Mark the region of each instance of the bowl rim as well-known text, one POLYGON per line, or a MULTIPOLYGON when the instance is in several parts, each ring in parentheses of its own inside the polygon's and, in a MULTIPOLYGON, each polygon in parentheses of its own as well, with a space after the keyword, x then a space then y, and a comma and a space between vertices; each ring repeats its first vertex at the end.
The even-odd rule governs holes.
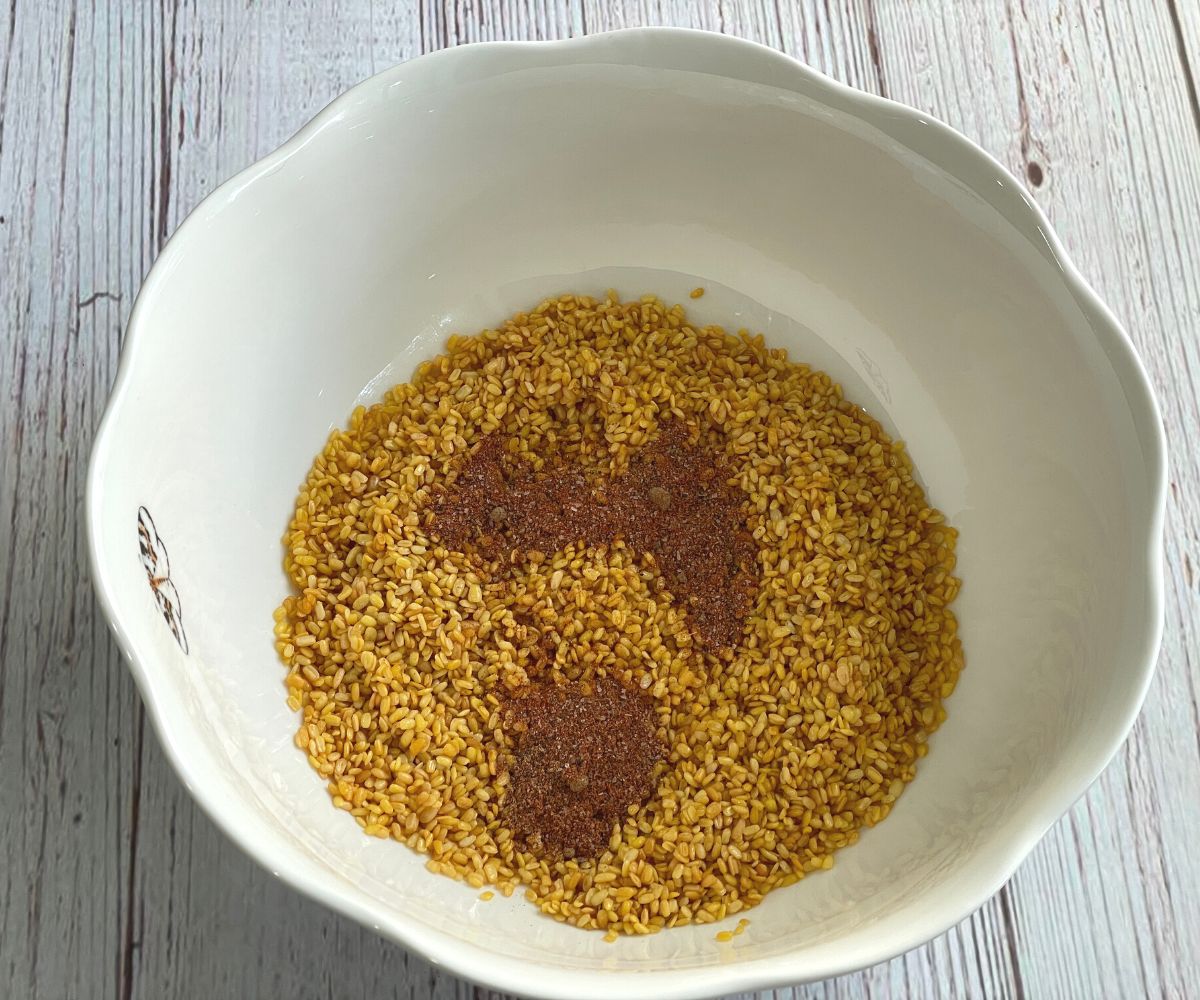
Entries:
POLYGON ((768 46, 734 36, 688 28, 639 26, 561 40, 478 42, 425 54, 379 72, 341 93, 280 146, 224 182, 197 205, 167 241, 141 287, 131 313, 112 390, 92 448, 87 477, 85 507, 90 568, 101 609, 130 668, 155 731, 173 769, 207 815, 250 858, 298 891, 378 932, 458 976, 518 995, 598 1000, 615 995, 653 995, 663 1000, 678 1000, 768 989, 843 975, 891 959, 938 936, 973 913, 1004 885, 1046 832, 1092 784, 1122 746, 1140 710, 1154 672, 1163 629, 1164 605, 1163 535, 1167 490, 1166 439, 1150 379, 1127 333, 1071 261, 1042 210, 1005 166, 967 137, 924 111, 852 88, 768 46), (648 63, 651 47, 637 48, 646 39, 674 39, 677 44, 719 47, 777 72, 782 86, 826 104, 832 99, 856 119, 879 128, 886 119, 924 127, 903 141, 908 148, 956 178, 951 162, 966 158, 998 185, 1009 204, 997 210, 1055 264, 1103 350, 1124 393, 1152 490, 1141 555, 1146 611, 1137 663, 1138 689, 1107 744, 1086 759, 1060 768, 1067 773, 1051 787, 1041 786, 1030 794, 1022 824, 982 873, 951 890, 898 933, 878 939, 872 947, 821 958, 801 950, 778 956, 677 970, 623 971, 553 969, 476 947, 405 915, 384 919, 357 900, 304 875, 275 869, 269 845, 257 841, 240 825, 236 813, 195 773, 185 747, 174 737, 163 695, 171 681, 135 653, 100 546, 104 470, 119 412, 128 394, 139 345, 148 335, 143 316, 192 231, 200 226, 198 216, 227 206, 245 187, 269 176, 358 100, 398 83, 496 52, 553 48, 569 53, 628 49, 630 60, 648 63))

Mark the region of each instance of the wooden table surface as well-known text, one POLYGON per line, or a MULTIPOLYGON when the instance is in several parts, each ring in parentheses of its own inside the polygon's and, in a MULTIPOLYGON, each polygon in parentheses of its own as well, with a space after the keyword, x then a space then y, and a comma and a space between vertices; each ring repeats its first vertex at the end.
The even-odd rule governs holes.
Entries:
POLYGON ((1130 330, 1161 400, 1173 461, 1167 532, 1167 625, 1158 673, 1133 736, 1100 780, 1055 827, 994 900, 930 945, 860 974, 783 993, 796 997, 1194 997, 1200 994, 1200 434, 1200 103, 1200 7, 1195 0, 804 0, 707 0, 437 0, 343 3, 326 0, 130 0, 126 3, 7 0, 0 19, 0 998, 469 997, 480 992, 295 893, 245 859, 199 811, 167 765, 91 593, 81 512, 86 459, 114 372, 123 330, 139 283, 173 227, 218 182, 276 146, 337 93, 374 71, 433 49, 481 39, 560 37, 630 25, 672 23, 735 33, 777 47, 850 84, 928 110, 970 136, 1026 180, 1081 269, 1130 330))

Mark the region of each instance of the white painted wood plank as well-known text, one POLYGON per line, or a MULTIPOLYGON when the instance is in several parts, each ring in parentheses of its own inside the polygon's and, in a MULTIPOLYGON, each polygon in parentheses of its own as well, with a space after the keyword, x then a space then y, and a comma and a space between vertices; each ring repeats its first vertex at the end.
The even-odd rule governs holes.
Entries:
POLYGON ((1128 750, 993 902, 936 942, 876 969, 780 996, 1182 996, 1197 977, 1199 875, 1188 833, 1200 828, 1197 799, 1198 506, 1200 474, 1186 445, 1197 432, 1197 143, 1194 91, 1197 9, 1190 1, 1056 4, 767 3, 762 0, 579 2, 423 0, 416 4, 175 3, 13 4, 0 23, 0 408, 0 630, 0 776, 6 801, 31 804, 0 815, 0 974, 13 996, 466 995, 468 988, 288 891, 241 857, 198 812, 166 767, 87 591, 77 511, 85 449, 114 366, 117 340, 138 283, 165 236, 212 185, 274 146, 347 85, 395 61, 450 43, 504 37, 559 37, 632 24, 672 23, 730 31, 783 48, 846 82, 924 107, 962 129, 1039 186, 1035 189, 1083 270, 1126 320, 1164 398, 1175 485, 1168 550, 1171 603, 1162 671, 1128 750))
POLYGON ((137 708, 132 684, 93 608, 78 510, 88 441, 105 396, 116 351, 116 317, 108 301, 84 303, 78 294, 81 263, 75 247, 93 217, 93 198, 78 185, 83 129, 79 116, 87 95, 68 86, 80 45, 69 7, 48 3, 7 8, 0 16, 0 371, 0 802, 0 992, 12 997, 55 997, 115 993, 122 942, 121 915, 127 910, 131 795, 129 777, 135 765, 137 708))
POLYGON ((1194 119, 1200 130, 1200 99, 1198 95, 1200 75, 1200 5, 1191 0, 1167 0, 1168 10, 1176 36, 1180 54, 1180 59, 1184 66, 1184 75, 1194 119))

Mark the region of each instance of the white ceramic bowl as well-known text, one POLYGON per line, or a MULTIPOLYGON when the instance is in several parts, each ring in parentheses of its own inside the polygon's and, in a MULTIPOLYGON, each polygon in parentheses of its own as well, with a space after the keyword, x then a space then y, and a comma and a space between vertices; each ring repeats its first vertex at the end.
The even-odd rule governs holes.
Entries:
POLYGON ((458 973, 518 993, 559 997, 711 995, 832 976, 891 957, 945 930, 985 901, 1110 759, 1131 726, 1151 675, 1161 628, 1164 447, 1154 400, 1128 339, 1065 257, 1042 215, 1006 170, 958 134, 914 111, 849 90, 770 50, 713 34, 641 29, 559 43, 468 45, 393 68, 350 90, 287 143, 206 198, 163 250, 136 303, 112 399, 94 449, 87 504, 96 587, 171 761, 202 806, 247 853, 296 887, 458 973), (835 869, 768 896, 741 937, 718 944, 713 924, 613 942, 545 919, 519 897, 482 903, 476 891, 425 871, 424 858, 395 843, 368 839, 331 801, 292 739, 298 720, 288 709, 272 638, 272 611, 287 590, 279 544, 299 483, 331 427, 438 350, 448 332, 478 330, 549 293, 610 288, 684 301, 698 319, 751 328, 829 372, 907 442, 933 502, 961 529, 959 618, 968 664, 928 758, 890 817, 837 857, 835 869))

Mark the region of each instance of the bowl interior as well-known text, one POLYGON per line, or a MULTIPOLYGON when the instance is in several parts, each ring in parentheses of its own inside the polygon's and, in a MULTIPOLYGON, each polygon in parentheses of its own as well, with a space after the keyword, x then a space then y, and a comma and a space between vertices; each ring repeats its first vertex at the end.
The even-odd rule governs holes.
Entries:
POLYGON ((165 252, 139 301, 123 381, 97 452, 93 510, 97 571, 167 747, 204 805, 260 860, 329 901, 449 964, 535 992, 578 992, 580 981, 520 978, 524 962, 559 971, 692 971, 717 991, 739 963, 791 955, 787 978, 826 974, 906 948, 979 904, 1113 751, 1145 681, 1147 527, 1156 499, 1125 391, 1085 309, 1032 224, 1010 221, 1020 193, 1004 187, 989 164, 951 139, 938 166, 916 153, 936 126, 861 101, 749 47, 675 37, 586 48, 486 48, 403 66, 354 90, 280 153, 208 199, 165 252), (425 871, 422 859, 396 843, 370 840, 331 801, 299 750, 271 637, 272 611, 286 592, 280 541, 300 482, 330 429, 437 351, 449 332, 473 332, 558 291, 600 294, 608 287, 685 302, 695 320, 757 330, 794 357, 826 369, 907 444, 932 500, 961 531, 959 616, 968 665, 920 772, 888 820, 838 856, 833 870, 771 895, 733 942, 716 943, 712 925, 612 943, 541 917, 519 896, 482 903, 476 891, 425 871), (137 511, 147 509, 168 552, 189 649, 186 656, 159 615, 137 551, 137 511))

